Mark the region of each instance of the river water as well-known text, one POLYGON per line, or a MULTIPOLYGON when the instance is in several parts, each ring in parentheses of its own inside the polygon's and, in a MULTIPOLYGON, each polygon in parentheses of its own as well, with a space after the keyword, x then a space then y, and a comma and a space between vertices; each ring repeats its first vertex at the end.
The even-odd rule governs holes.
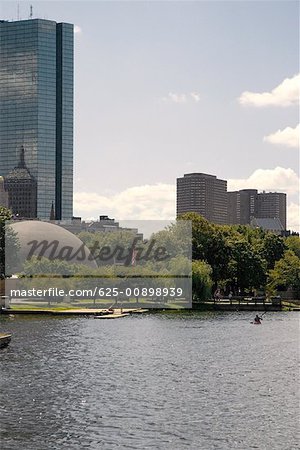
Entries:
POLYGON ((32 316, 0 317, 0 332, 12 332, 13 338, 9 347, 0 351, 0 446, 1 450, 164 449, 240 449, 267 449, 290 450, 299 448, 296 434, 299 421, 299 394, 297 365, 299 358, 299 317, 296 312, 267 313, 261 327, 250 324, 254 314, 246 313, 174 313, 168 312, 105 321, 86 318, 63 318, 32 316))

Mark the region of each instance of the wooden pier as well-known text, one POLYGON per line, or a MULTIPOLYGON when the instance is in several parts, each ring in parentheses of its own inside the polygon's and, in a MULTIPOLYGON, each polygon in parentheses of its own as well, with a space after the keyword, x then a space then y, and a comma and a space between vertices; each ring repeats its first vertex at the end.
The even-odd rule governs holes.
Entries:
POLYGON ((0 333, 0 349, 3 348, 7 347, 9 344, 11 340, 11 334, 6 334, 0 333))
POLYGON ((2 309, 1 312, 2 314, 11 315, 17 315, 21 314, 32 315, 44 315, 67 316, 101 316, 105 315, 114 316, 114 318, 123 314, 131 315, 132 314, 141 314, 149 311, 147 310, 149 309, 135 308, 117 308, 112 311, 108 311, 107 309, 92 308, 72 309, 53 310, 49 309, 23 309, 11 308, 9 309, 2 309))

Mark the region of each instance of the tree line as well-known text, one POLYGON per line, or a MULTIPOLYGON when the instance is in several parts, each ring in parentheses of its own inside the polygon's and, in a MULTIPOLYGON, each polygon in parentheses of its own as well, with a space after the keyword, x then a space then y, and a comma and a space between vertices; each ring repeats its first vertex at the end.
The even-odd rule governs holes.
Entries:
MULTIPOLYGON (((124 271, 136 271, 141 275, 153 274, 158 273, 167 277, 171 275, 180 276, 192 275, 194 301, 202 301, 211 297, 217 288, 225 295, 252 295, 265 293, 269 295, 292 288, 300 298, 300 240, 298 235, 282 237, 271 232, 249 226, 233 225, 215 225, 196 213, 187 213, 180 216, 176 223, 152 235, 153 250, 166 247, 169 257, 167 261, 138 261, 135 268, 114 267, 114 261, 110 261, 107 267, 102 267, 100 273, 105 276, 117 276, 124 271)), ((101 232, 95 233, 82 232, 77 235, 89 249, 93 248, 96 240, 102 246, 116 246, 120 244, 130 247, 134 234, 128 231, 105 233, 101 232)), ((48 275, 55 273, 62 273, 61 261, 47 262, 33 259, 27 263, 26 271, 32 271, 33 264, 37 273, 45 272, 45 266, 48 275)), ((0 270, 4 273, 5 246, 4 235, 4 223, 11 218, 10 211, 0 206, 0 270)), ((70 265, 62 271, 71 275, 83 275, 92 269, 74 265, 70 265)), ((138 243, 140 247, 146 250, 150 240, 138 243)))
POLYGON ((193 292, 194 300, 202 300, 212 295, 214 290, 218 288, 225 294, 241 295, 263 293, 273 295, 278 291, 284 291, 290 288, 296 291, 299 299, 300 293, 300 240, 298 235, 291 235, 287 237, 283 237, 262 229, 239 225, 218 225, 211 223, 196 213, 187 213, 180 216, 180 219, 191 220, 192 226, 193 292))

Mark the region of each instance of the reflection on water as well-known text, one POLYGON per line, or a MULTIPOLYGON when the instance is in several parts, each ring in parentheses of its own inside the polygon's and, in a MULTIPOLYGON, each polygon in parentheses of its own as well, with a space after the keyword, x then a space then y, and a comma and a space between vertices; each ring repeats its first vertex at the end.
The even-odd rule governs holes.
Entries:
POLYGON ((224 314, 168 313, 108 321, 80 318, 0 317, 0 331, 14 333, 10 347, 0 352, 0 413, 1 450, 104 449, 124 448, 137 449, 255 449, 297 449, 296 435, 299 397, 297 373, 298 347, 298 313, 268 313, 261 327, 250 325, 253 314, 247 313, 224 314))

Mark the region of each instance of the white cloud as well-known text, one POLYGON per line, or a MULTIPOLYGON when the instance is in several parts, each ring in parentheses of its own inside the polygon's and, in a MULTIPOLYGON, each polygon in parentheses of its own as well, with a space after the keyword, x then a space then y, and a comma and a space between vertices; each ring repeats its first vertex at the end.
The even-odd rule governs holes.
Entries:
POLYGON ((180 104, 185 103, 192 101, 198 103, 200 100, 200 96, 197 92, 185 93, 175 93, 169 92, 167 96, 161 99, 165 102, 171 102, 180 104))
POLYGON ((285 192, 291 195, 295 195, 298 191, 299 187, 299 178, 295 172, 290 168, 277 167, 273 169, 258 169, 253 172, 248 178, 244 179, 228 179, 228 190, 236 190, 250 188, 261 190, 272 191, 280 191, 285 192))
POLYGON ((80 26, 76 25, 74 27, 74 33, 77 34, 82 34, 82 30, 80 26))
POLYGON ((175 103, 186 103, 187 99, 187 98, 186 94, 183 94, 169 93, 168 96, 169 99, 175 103))
POLYGON ((198 103, 200 100, 200 95, 196 92, 191 92, 190 95, 195 102, 198 103))
POLYGON ((171 219, 175 217, 175 186, 166 184, 159 183, 154 185, 148 185, 132 187, 114 195, 106 196, 93 193, 82 192, 74 194, 74 204, 75 214, 85 217, 97 217, 101 214, 105 214, 120 219, 151 219, 155 220, 162 219, 171 219))
POLYGON ((285 107, 300 103, 299 102, 300 84, 300 74, 285 79, 276 87, 270 92, 256 93, 247 91, 243 92, 239 98, 239 102, 241 105, 258 107, 275 106, 280 106, 285 107))
POLYGON ((299 147, 299 141, 300 125, 297 125, 295 128, 287 127, 285 129, 276 131, 276 132, 264 137, 263 141, 273 144, 279 145, 283 145, 288 147, 297 148, 299 147))
POLYGON ((300 231, 300 222, 299 224, 300 218, 300 208, 298 203, 291 203, 288 205, 287 216, 288 228, 293 231, 300 231))

